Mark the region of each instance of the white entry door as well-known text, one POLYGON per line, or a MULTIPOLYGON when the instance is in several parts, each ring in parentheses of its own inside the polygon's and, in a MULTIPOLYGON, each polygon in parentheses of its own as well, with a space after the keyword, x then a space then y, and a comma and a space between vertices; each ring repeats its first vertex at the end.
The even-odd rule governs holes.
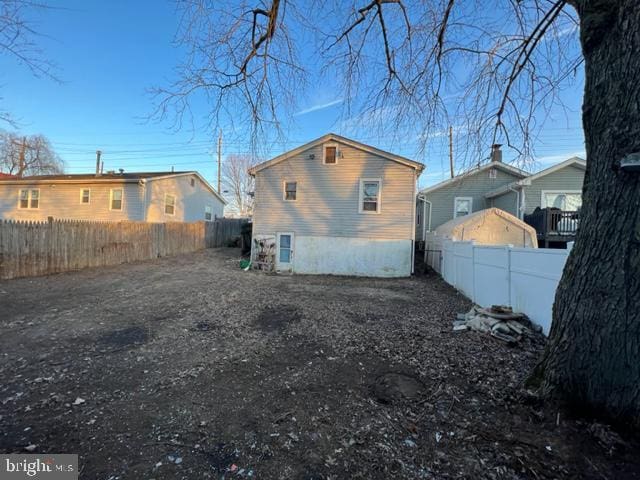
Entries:
POLYGON ((286 270, 291 271, 293 264, 293 258, 294 234, 289 232, 277 233, 276 269, 282 271, 286 270))

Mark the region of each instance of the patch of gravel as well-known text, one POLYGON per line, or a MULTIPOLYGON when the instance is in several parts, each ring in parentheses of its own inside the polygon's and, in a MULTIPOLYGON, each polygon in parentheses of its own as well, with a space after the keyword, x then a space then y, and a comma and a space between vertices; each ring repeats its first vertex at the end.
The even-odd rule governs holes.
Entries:
POLYGON ((437 277, 428 275, 407 279, 375 279, 322 276, 279 276, 239 270, 237 250, 220 249, 142 263, 36 278, 0 282, 0 451, 16 453, 33 444, 40 453, 80 453, 81 478, 160 479, 196 478, 369 479, 449 479, 638 478, 640 453, 637 440, 603 425, 576 418, 532 401, 521 389, 522 381, 533 367, 544 345, 544 338, 534 335, 513 348, 478 332, 452 332, 451 323, 456 313, 469 310, 469 302, 437 277))

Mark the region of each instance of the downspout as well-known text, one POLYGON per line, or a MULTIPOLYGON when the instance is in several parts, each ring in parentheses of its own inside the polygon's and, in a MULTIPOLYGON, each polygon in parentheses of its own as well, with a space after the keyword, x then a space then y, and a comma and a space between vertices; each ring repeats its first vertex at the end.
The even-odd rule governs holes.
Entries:
POLYGON ((425 241, 426 231, 431 232, 431 221, 432 203, 426 199, 425 195, 418 194, 418 199, 423 202, 423 213, 422 236, 421 240, 425 241), (429 209, 428 224, 426 219, 426 207, 427 203, 429 205, 429 209), (425 230, 425 227, 428 225, 428 229, 425 230))
POLYGON ((412 223, 411 230, 412 234, 411 251, 411 275, 415 274, 414 273, 415 255, 415 250, 416 246, 415 241, 415 234, 416 214, 416 210, 415 206, 417 195, 416 191, 417 187, 418 176, 419 174, 417 170, 415 170, 415 175, 413 188, 412 195, 412 202, 413 206, 412 211, 412 223))
POLYGON ((146 183, 146 179, 140 179, 140 184, 143 190, 143 206, 144 210, 143 219, 144 222, 147 222, 148 218, 148 201, 146 183))
POLYGON ((518 219, 522 220, 521 200, 521 196, 522 186, 518 186, 520 187, 519 189, 515 189, 509 185, 508 186, 509 190, 514 192, 515 193, 516 193, 516 215, 518 219))

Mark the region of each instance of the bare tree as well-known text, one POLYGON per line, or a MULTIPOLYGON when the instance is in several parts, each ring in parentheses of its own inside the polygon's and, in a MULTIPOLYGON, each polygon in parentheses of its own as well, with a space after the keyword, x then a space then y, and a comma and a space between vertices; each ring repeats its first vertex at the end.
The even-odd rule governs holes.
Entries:
POLYGON ((0 171, 14 175, 19 177, 33 175, 56 174, 62 173, 64 169, 64 165, 61 159, 55 152, 48 139, 42 135, 22 136, 12 133, 1 132, 0 135, 0 171))
POLYGON ((226 157, 222 167, 222 180, 225 187, 230 191, 232 198, 228 206, 232 214, 242 217, 248 217, 252 215, 253 211, 253 202, 254 178, 248 173, 248 169, 253 165, 252 157, 247 154, 234 154, 226 157))
POLYGON ((505 143, 517 151, 520 159, 530 160, 532 142, 562 88, 570 88, 578 68, 585 71, 583 118, 588 162, 584 187, 581 225, 556 296, 553 323, 545 355, 530 381, 544 397, 560 399, 614 419, 640 425, 640 245, 640 182, 638 174, 620 169, 620 160, 640 149, 640 55, 640 9, 635 0, 397 0, 309 1, 304 5, 284 0, 241 1, 218 9, 213 0, 185 0, 180 3, 184 17, 179 37, 191 52, 179 71, 179 79, 170 88, 159 90, 161 115, 174 114, 180 123, 193 95, 200 95, 211 104, 212 122, 224 111, 251 122, 253 136, 259 135, 265 126, 275 125, 305 85, 297 78, 322 75, 339 83, 348 113, 355 112, 360 123, 369 121, 383 130, 428 140, 430 132, 441 130, 454 120, 466 127, 469 157, 482 158, 490 143, 505 143), (294 48, 300 45, 317 48, 302 64, 294 48))
MULTIPOLYGON (((36 0, 0 0, 0 53, 14 59, 21 65, 27 68, 37 77, 47 77, 54 80, 58 80, 53 72, 54 68, 53 64, 47 60, 42 50, 36 41, 39 34, 28 19, 29 12, 52 8, 36 0)), ((15 126, 15 120, 9 112, 0 110, 0 120, 15 126)))

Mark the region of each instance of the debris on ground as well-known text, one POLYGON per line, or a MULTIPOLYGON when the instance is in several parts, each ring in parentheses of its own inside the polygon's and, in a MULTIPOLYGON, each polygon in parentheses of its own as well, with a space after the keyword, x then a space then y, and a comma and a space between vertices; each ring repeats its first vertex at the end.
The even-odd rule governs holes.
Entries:
POLYGON ((541 328, 531 322, 525 314, 514 312, 511 307, 499 305, 494 305, 489 308, 482 308, 474 305, 466 314, 458 314, 453 323, 453 331, 472 330, 487 333, 507 343, 512 344, 519 342, 524 335, 529 335, 540 332, 541 328))
POLYGON ((450 319, 473 306, 466 298, 435 275, 397 279, 262 274, 238 269, 239 250, 209 249, 191 254, 51 276, 0 281, 0 453, 79 453, 80 479, 231 480, 262 479, 473 480, 634 479, 640 471, 640 443, 628 434, 571 415, 523 396, 523 382, 540 357, 546 341, 542 334, 523 334, 517 349, 479 334, 451 332, 450 319))

